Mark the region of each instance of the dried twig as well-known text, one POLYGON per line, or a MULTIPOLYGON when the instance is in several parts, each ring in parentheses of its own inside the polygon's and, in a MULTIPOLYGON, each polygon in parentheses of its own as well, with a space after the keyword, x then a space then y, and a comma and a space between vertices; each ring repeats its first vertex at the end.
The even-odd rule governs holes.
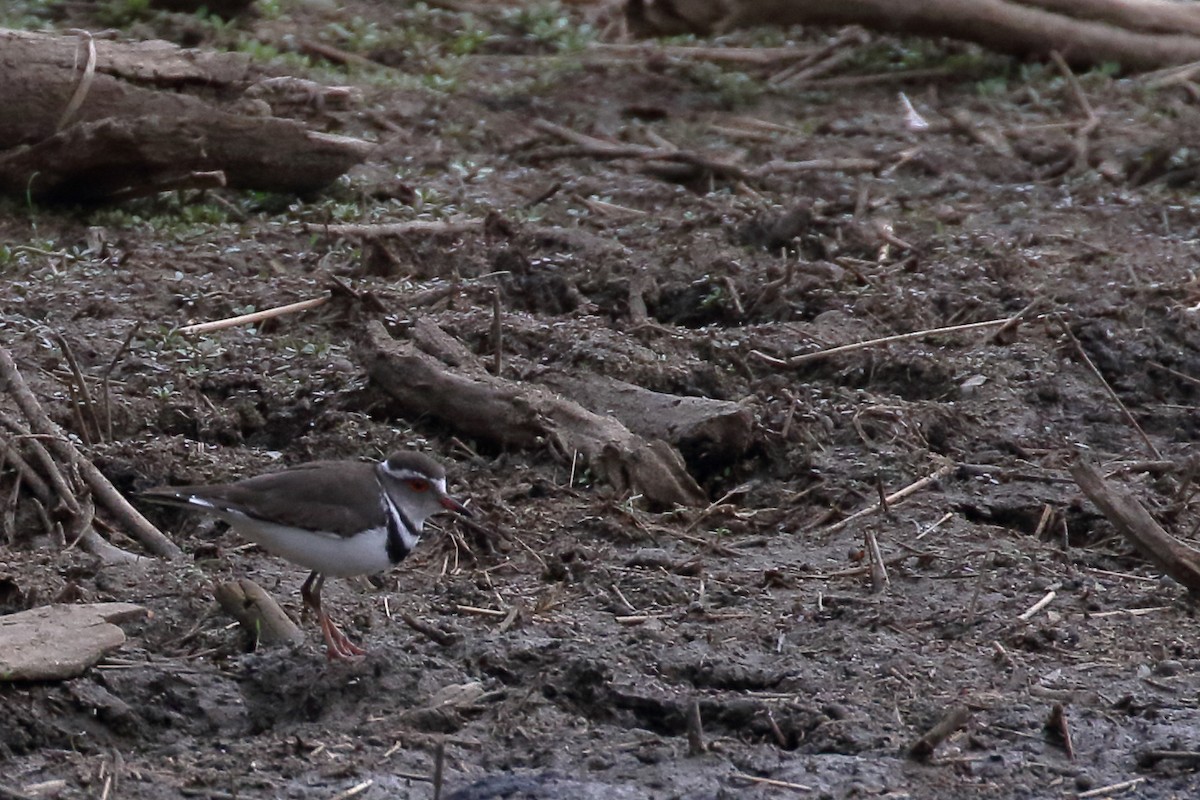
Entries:
POLYGON ((110 376, 122 357, 128 350, 133 339, 140 329, 143 323, 140 319, 133 325, 115 354, 103 372, 101 378, 101 384, 104 402, 105 418, 105 441, 113 441, 112 408, 110 386, 110 376))
POLYGON ((739 780, 771 787, 789 789, 801 792, 810 792, 815 791, 813 787, 797 783, 755 776, 742 773, 734 773, 729 777, 739 780))
POLYGON ((1094 363, 1087 354, 1079 340, 1070 329, 1066 321, 1056 314, 1055 319, 1060 328, 1071 343, 1074 350, 1083 363, 1101 384, 1106 393, 1118 408, 1125 419, 1142 440, 1148 451, 1155 460, 1162 460, 1162 456, 1134 417, 1094 363))
MULTIPOLYGON (((166 537, 121 495, 95 466, 76 449, 62 429, 46 414, 21 375, 10 353, 6 348, 0 347, 0 390, 10 393, 36 433, 48 437, 50 445, 60 460, 79 472, 97 500, 106 506, 137 539, 153 553, 170 558, 181 557, 182 551, 166 537)), ((76 503, 72 498, 63 498, 64 502, 76 503)), ((77 503, 73 511, 79 511, 77 503)))
POLYGON ((1018 619, 1022 621, 1027 621, 1053 601, 1057 595, 1056 590, 1049 590, 1035 603, 1025 611, 1018 615, 1018 619))
POLYGON ((909 749, 910 757, 922 761, 927 760, 941 743, 968 722, 972 715, 968 707, 959 705, 952 708, 931 728, 915 741, 909 749))
POLYGON ((1063 703, 1054 703, 1045 727, 1053 735, 1058 737, 1068 759, 1073 761, 1075 756, 1066 710, 1063 703))
POLYGON ((1088 800, 1094 797, 1102 797, 1133 788, 1145 782, 1146 778, 1142 777, 1136 778, 1100 787, 1082 792, 1076 795, 1077 800, 1088 800))
POLYGON ((890 583, 885 563, 880 550, 877 538, 873 530, 868 527, 864 534, 869 563, 869 569, 872 585, 872 593, 879 593, 890 583))
POLYGON ((795 367, 849 352, 901 342, 925 338, 936 335, 988 328, 1008 326, 1028 313, 1032 309, 1032 304, 1013 316, 987 321, 935 328, 873 339, 782 359, 751 349, 750 354, 763 361, 781 367, 795 367))
POLYGON ((197 335, 225 329, 241 325, 255 324, 263 321, 285 315, 319 307, 330 301, 331 295, 323 296, 224 319, 184 326, 178 329, 179 333, 189 335, 197 335))
POLYGON ((99 418, 84 376, 70 345, 61 333, 55 331, 53 335, 67 363, 74 382, 72 397, 80 427, 80 435, 85 444, 92 445, 92 430, 97 440, 103 440, 103 431, 100 425, 99 418))
POLYGON ((1078 170, 1088 166, 1089 148, 1089 137, 1098 128, 1100 120, 1086 96, 1079 81, 1061 54, 1057 51, 1051 51, 1051 58, 1066 80, 1075 101, 1085 115, 1085 121, 1081 124, 1076 132, 1074 143, 1075 154, 1074 159, 1074 165, 1078 170))
POLYGON ((447 633, 428 623, 418 619, 410 613, 404 612, 399 615, 401 620, 410 628, 425 636, 441 646, 449 646, 455 644, 460 637, 452 633, 447 633))
MULTIPOLYGON (((930 474, 886 497, 887 503, 891 506, 934 483, 952 472, 956 468, 952 462, 944 465, 930 474)), ((880 504, 878 501, 870 506, 857 512, 846 518, 823 529, 827 534, 839 530, 857 520, 880 509, 880 504)))
POLYGON ((708 751, 704 741, 700 708, 698 699, 693 699, 688 706, 687 719, 687 729, 688 751, 689 756, 699 756, 708 751))
POLYGON ((503 367, 503 313, 500 288, 496 286, 492 294, 492 308, 493 312, 492 333, 494 356, 492 370, 494 375, 501 376, 503 367))
POLYGON ((460 233, 481 230, 484 222, 483 218, 464 219, 466 220, 441 221, 419 220, 404 222, 372 224, 306 224, 305 229, 310 232, 339 236, 348 236, 365 238, 397 237, 417 233, 429 234, 460 233))

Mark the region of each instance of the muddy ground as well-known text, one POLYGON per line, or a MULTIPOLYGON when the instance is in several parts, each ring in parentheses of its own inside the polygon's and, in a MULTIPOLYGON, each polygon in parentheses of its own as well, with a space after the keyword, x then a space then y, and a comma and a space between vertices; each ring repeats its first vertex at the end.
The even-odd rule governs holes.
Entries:
MULTIPOLYGON (((1054 65, 1022 64, 951 44, 870 37, 832 72, 798 84, 777 80, 788 61, 756 65, 667 52, 595 50, 611 19, 585 7, 428 6, 277 0, 232 23, 120 5, 13 3, 8 24, 98 29, 251 52, 281 69, 362 92, 351 111, 311 110, 314 126, 381 142, 376 159, 318 197, 183 192, 96 209, 0 205, 0 332, 44 405, 75 433, 61 333, 95 388, 111 362, 112 438, 83 449, 120 489, 231 479, 317 458, 374 457, 415 447, 442 459, 492 537, 445 517, 408 562, 377 582, 331 580, 325 601, 371 652, 361 663, 328 663, 311 618, 303 646, 253 650, 210 597, 213 581, 250 576, 298 615, 301 572, 196 517, 149 507, 145 511, 185 549, 187 560, 102 568, 94 556, 53 546, 23 494, 0 552, 0 607, 5 613, 56 601, 131 601, 153 610, 120 650, 75 681, 0 687, 0 797, 430 798, 437 751, 444 751, 442 798, 1067 797, 1121 783, 1094 796, 1193 797, 1200 788, 1200 649, 1193 601, 1132 551, 1066 474, 1073 449, 1083 450, 1183 538, 1200 524, 1194 489, 1200 350, 1194 86, 1099 70, 1079 76, 1095 124, 1054 65), (588 464, 547 448, 505 448, 429 416, 405 416, 367 375, 361 335, 378 318, 400 337, 418 320, 432 321, 484 359, 493 357, 493 291, 501 293, 505 377, 533 384, 550 371, 617 376, 656 391, 737 401, 754 414, 752 444, 741 456, 684 453, 713 508, 655 509, 596 480, 588 464), (176 327, 321 295, 335 276, 382 306, 337 304, 265 324, 187 338, 176 327), (300 223, 440 220, 494 213, 501 219, 485 231, 364 241, 312 233, 300 223), (741 166, 740 175, 702 160, 596 159, 530 123, 537 118, 612 141, 688 151, 741 166), (787 357, 869 338, 1009 317, 1040 300, 1014 336, 987 329, 933 336, 788 366, 787 357), (971 716, 924 764, 907 756, 911 743, 957 705, 971 716), (342 65, 285 52, 300 37, 325 42, 379 63, 342 65), (838 521, 941 469, 941 478, 884 511, 838 521), (891 580, 876 592, 862 556, 866 534, 876 536, 891 580), (866 168, 788 170, 768 162, 867 158, 866 168), (689 752, 687 715, 697 704, 707 753, 689 752), (1084 352, 1145 432, 1145 442, 1079 355, 1084 352), (403 611, 449 635, 440 643, 401 623, 403 611), (1046 722, 1062 703, 1072 748, 1046 722), (901 90, 927 125, 908 119, 901 90)), ((684 46, 824 46, 833 31, 754 31, 684 46)), ((2 473, 0 495, 12 504, 12 473, 2 473)))

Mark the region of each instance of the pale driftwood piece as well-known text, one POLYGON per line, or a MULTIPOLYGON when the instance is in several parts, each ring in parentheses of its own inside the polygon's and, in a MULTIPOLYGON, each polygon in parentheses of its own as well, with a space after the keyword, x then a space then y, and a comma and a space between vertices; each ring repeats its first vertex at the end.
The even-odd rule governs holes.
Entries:
POLYGON ((913 759, 921 761, 927 760, 941 743, 968 722, 972 715, 970 710, 965 706, 954 706, 937 723, 914 742, 909 749, 909 754, 913 759))
POLYGON ((493 376, 484 370, 463 368, 456 373, 411 343, 394 341, 380 322, 372 322, 359 353, 371 379, 413 415, 427 414, 444 421, 468 435, 503 444, 526 448, 550 447, 567 460, 575 450, 586 456, 595 474, 621 492, 636 492, 658 506, 705 504, 703 492, 686 470, 678 452, 661 440, 645 440, 613 418, 596 414, 545 389, 525 385, 493 376))
MULTIPOLYGON (((164 535, 125 499, 94 465, 75 448, 64 430, 47 415, 21 375, 9 351, 0 346, 0 391, 11 394, 35 433, 49 437, 48 442, 60 460, 77 469, 97 500, 108 508, 125 526, 135 538, 154 554, 173 559, 182 556, 182 551, 164 535)), ((64 501, 79 507, 74 497, 64 501)))
POLYGON ((1081 455, 1077 454, 1069 470, 1080 488, 1122 535, 1146 558, 1192 592, 1200 592, 1200 553, 1167 533, 1132 495, 1105 480, 1098 470, 1081 455))
POLYGON ((1150 69, 1200 60, 1200 36, 1181 33, 1194 30, 1200 12, 1191 4, 1166 3, 1156 0, 1117 3, 1113 0, 1099 0, 1094 4, 1080 0, 1031 0, 1025 3, 996 0, 861 0, 837 4, 824 0, 626 0, 626 16, 632 31, 642 35, 701 34, 726 32, 734 28, 761 25, 857 25, 883 32, 954 38, 977 43, 1002 54, 1047 56, 1056 49, 1072 64, 1084 66, 1114 61, 1132 69, 1150 69), (1055 12, 1067 9, 1088 19, 1055 12), (1111 10, 1119 5, 1126 8, 1119 16, 1111 10), (1174 5, 1168 17, 1163 10, 1174 5))
POLYGON ((304 634, 270 595, 252 580, 244 579, 223 583, 214 587, 214 597, 224 611, 238 621, 251 640, 256 644, 272 645, 277 644, 298 644, 304 640, 304 634))
POLYGON ((736 459, 745 453, 752 443, 753 415, 749 409, 735 402, 660 393, 618 379, 596 374, 569 374, 557 372, 537 376, 538 381, 595 413, 613 416, 637 435, 652 439, 661 439, 677 447, 687 456, 728 460, 736 459))
POLYGON ((7 78, 0 83, 0 105, 8 112, 0 117, 0 191, 37 200, 95 201, 139 195, 182 186, 216 185, 284 192, 316 191, 365 157, 375 146, 368 142, 309 130, 302 122, 272 116, 269 104, 251 97, 260 76, 244 55, 183 50, 166 42, 131 43, 0 29, 0 61, 7 78), (219 89, 236 100, 240 89, 246 102, 218 106, 185 90, 202 86, 207 97, 219 89))
POLYGON ((134 604, 113 602, 88 604, 44 606, 0 617, 0 682, 63 680, 78 676, 112 650, 120 647, 126 641, 125 632, 115 624, 145 618, 149 613, 145 608, 134 604))
POLYGON ((331 295, 324 296, 297 302, 260 311, 224 319, 184 326, 178 329, 178 333, 190 335, 199 335, 242 325, 253 324, 281 316, 315 308, 322 306, 331 299, 331 295))

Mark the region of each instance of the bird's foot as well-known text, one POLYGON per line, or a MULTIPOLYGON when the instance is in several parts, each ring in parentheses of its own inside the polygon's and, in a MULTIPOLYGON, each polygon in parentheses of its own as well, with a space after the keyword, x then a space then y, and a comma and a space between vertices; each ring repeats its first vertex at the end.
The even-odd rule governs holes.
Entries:
POLYGON ((320 623, 327 646, 327 659, 332 660, 351 660, 365 655, 367 651, 354 643, 344 634, 327 614, 320 612, 320 623))

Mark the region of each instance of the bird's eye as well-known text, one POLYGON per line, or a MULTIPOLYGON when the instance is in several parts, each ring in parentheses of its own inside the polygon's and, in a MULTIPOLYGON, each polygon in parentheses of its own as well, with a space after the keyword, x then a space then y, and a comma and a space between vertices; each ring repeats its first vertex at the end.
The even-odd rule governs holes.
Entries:
POLYGON ((411 479, 407 481, 409 488, 416 492, 424 492, 429 490, 430 486, 429 481, 422 479, 411 479))

